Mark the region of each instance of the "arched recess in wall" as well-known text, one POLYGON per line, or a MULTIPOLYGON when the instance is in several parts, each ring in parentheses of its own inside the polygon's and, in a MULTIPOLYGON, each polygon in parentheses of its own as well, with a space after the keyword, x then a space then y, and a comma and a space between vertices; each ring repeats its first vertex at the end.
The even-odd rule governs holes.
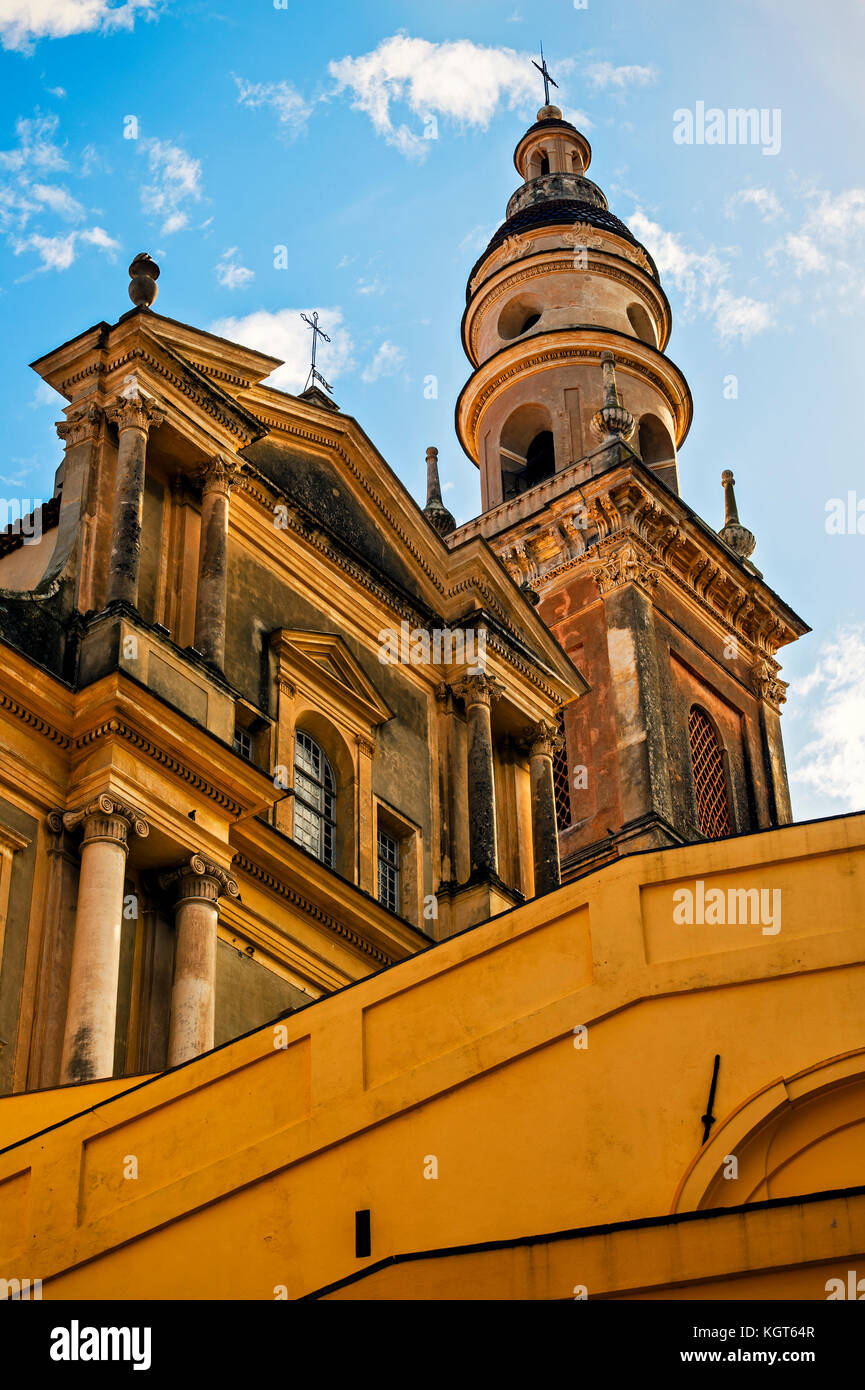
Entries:
POLYGON ((525 404, 515 410, 502 428, 500 439, 500 449, 502 480, 502 492, 504 501, 520 495, 555 474, 555 458, 551 416, 546 408, 536 404, 525 404))
POLYGON ((865 1162, 865 1048, 821 1061, 789 1077, 776 1078, 746 1099, 714 1127, 707 1142, 694 1159, 680 1183, 671 1207, 672 1212, 712 1209, 859 1185, 865 1162), (737 1156, 737 1177, 729 1177, 728 1155, 737 1156))
POLYGON ((500 314, 497 327, 500 338, 504 341, 512 341, 531 329, 541 318, 543 307, 539 299, 531 295, 518 295, 507 304, 500 314))
POLYGON ((723 838, 734 832, 728 784, 727 762, 723 743, 713 721, 701 706, 694 705, 690 709, 688 727, 691 762, 694 782, 697 829, 709 840, 723 838))
MULTIPOLYGON (((330 765, 335 783, 334 812, 335 823, 333 869, 343 877, 352 882, 356 879, 355 769, 351 751, 337 727, 317 710, 308 708, 298 712, 295 725, 295 733, 304 732, 318 744, 330 765)), ((292 783, 296 772, 292 766, 292 783)))
POLYGON ((653 347, 657 347, 657 337, 650 316, 644 307, 637 302, 629 304, 627 311, 627 316, 635 334, 641 341, 653 347))

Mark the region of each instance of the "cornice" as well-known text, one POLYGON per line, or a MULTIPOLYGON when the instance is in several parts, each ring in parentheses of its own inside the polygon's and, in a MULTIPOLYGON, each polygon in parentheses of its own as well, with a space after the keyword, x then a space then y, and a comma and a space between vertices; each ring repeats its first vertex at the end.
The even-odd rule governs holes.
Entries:
POLYGON ((477 466, 479 422, 484 410, 507 383, 522 375, 531 375, 548 367, 579 361, 601 364, 602 353, 614 345, 617 369, 624 373, 629 371, 645 380, 666 399, 676 424, 676 447, 680 448, 691 424, 692 401, 687 382, 678 368, 660 350, 640 343, 617 330, 586 324, 541 333, 529 341, 508 345, 477 368, 461 392, 456 408, 457 432, 463 447, 477 466), (634 353, 636 347, 667 368, 666 377, 634 353), (588 336, 597 340, 593 346, 581 346, 579 340, 588 336), (671 389, 671 380, 681 385, 681 393, 678 397, 671 389), (512 358, 501 366, 501 359, 512 358), (568 337, 577 341, 563 342, 568 337))
POLYGON ((182 780, 236 818, 244 812, 245 808, 175 755, 162 748, 121 719, 114 717, 98 723, 69 742, 75 750, 80 751, 105 738, 111 737, 121 739, 182 780))
POLYGON ((233 869, 254 879, 287 901, 313 919, 383 966, 394 964, 400 957, 392 956, 340 922, 285 881, 257 864, 242 853, 238 853, 233 862, 233 869))

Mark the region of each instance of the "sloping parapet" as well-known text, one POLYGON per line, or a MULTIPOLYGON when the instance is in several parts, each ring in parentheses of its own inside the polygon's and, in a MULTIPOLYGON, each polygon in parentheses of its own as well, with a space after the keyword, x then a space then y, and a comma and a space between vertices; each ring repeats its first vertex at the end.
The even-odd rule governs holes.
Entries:
MULTIPOLYGON (((669 1211, 700 1150, 713 1056, 722 1056, 715 1110, 719 1124, 766 1086, 860 1047, 865 998, 865 816, 854 816, 735 839, 632 856, 459 935, 185 1065, 90 1104, 86 1111, 0 1152, 0 1277, 41 1278, 45 1297, 295 1299, 395 1254, 521 1238, 525 1233, 652 1220, 669 1211), (767 921, 693 921, 715 884, 729 891, 769 893, 767 921), (355 1215, 369 1212, 371 1252, 357 1253, 355 1215), (690 893, 692 921, 681 910, 690 893)), ((751 1276, 747 1240, 723 1277, 751 1276)), ((726 1156, 721 1153, 692 1200, 696 1209, 726 1156)), ((598 1285, 609 1292, 653 1286, 645 1279, 598 1285)), ((49 1123, 50 1091, 32 1117, 39 1128, 49 1123)), ((827 1185, 805 1168, 797 1176, 815 1193, 827 1185)))

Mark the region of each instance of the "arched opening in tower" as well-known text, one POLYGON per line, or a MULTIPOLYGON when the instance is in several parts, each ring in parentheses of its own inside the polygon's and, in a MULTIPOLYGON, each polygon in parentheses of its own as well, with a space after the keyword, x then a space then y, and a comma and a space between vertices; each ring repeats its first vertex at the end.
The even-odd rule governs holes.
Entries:
POLYGON ((643 306, 638 303, 632 303, 627 310, 627 315, 632 328, 636 336, 649 346, 656 347, 657 343, 655 332, 649 315, 643 306))
POLYGON ((638 452, 643 463, 654 471, 671 490, 678 492, 678 480, 674 445, 671 437, 663 422, 654 415, 648 414, 640 419, 638 438, 638 452))
POLYGON ((524 493, 555 474, 555 453, 550 414, 545 407, 529 403, 515 410, 503 428, 500 440, 500 449, 503 499, 508 500, 524 493))

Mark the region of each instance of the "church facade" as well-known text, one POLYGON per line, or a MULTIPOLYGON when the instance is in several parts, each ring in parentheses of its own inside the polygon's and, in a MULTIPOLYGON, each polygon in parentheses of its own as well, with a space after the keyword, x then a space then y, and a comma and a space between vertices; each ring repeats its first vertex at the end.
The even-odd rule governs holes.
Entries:
POLYGON ((793 826, 782 741, 779 650, 809 630, 753 564, 755 538, 739 518, 732 473, 723 474, 724 524, 714 530, 681 497, 677 459, 693 413, 687 380, 666 354, 672 315, 655 265, 589 177, 588 141, 548 103, 514 152, 521 184, 469 280, 462 336, 471 374, 456 406, 457 438, 480 475, 482 513, 459 528, 442 501, 435 448, 429 449, 427 505, 416 504, 361 429, 316 383, 294 397, 265 384, 277 361, 156 312, 158 266, 143 254, 130 266, 132 311, 86 330, 32 365, 67 400, 54 499, 0 542, 0 1256, 7 1278, 42 1279, 46 1297, 229 1297, 813 1297, 865 1247, 865 1041, 862 1037, 865 817, 793 826))

